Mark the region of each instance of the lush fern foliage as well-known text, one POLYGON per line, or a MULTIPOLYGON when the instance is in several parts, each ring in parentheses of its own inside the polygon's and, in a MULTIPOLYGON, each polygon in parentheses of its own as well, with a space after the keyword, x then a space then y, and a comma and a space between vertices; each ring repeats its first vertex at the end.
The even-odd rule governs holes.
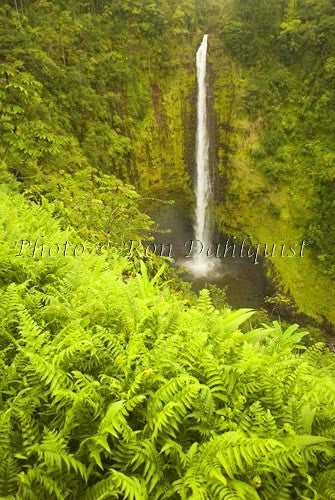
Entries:
POLYGON ((137 276, 130 277, 131 262, 110 253, 104 256, 86 254, 81 257, 15 257, 14 241, 23 237, 35 239, 42 229, 47 243, 68 237, 44 209, 27 205, 18 195, 2 193, 1 210, 5 237, 0 246, 1 273, 0 354, 0 497, 8 499, 169 499, 313 499, 334 498, 335 474, 335 398, 334 357, 321 343, 305 349, 303 335, 295 324, 284 332, 278 322, 242 334, 238 327, 254 314, 251 310, 216 310, 206 289, 194 304, 184 300, 161 277, 163 268, 152 278, 143 263, 137 276))

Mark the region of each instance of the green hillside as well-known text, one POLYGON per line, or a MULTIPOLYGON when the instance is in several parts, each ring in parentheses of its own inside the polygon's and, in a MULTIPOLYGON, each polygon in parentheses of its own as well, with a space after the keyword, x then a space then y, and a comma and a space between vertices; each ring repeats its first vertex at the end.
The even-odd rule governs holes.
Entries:
POLYGON ((220 127, 220 152, 219 167, 225 190, 218 213, 222 226, 233 233, 251 236, 254 242, 284 244, 306 242, 306 253, 303 259, 273 259, 272 264, 282 289, 289 292, 299 311, 321 320, 326 318, 334 324, 334 232, 332 228, 335 215, 333 202, 335 117, 334 95, 335 7, 332 1, 278 1, 259 1, 232 1, 229 19, 223 26, 219 36, 221 51, 218 57, 214 51, 213 63, 218 76, 215 83, 217 116, 220 127))

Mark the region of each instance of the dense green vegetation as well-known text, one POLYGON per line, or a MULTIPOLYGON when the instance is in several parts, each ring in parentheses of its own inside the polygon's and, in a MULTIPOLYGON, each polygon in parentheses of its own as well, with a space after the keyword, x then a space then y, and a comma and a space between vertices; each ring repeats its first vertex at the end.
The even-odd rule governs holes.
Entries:
POLYGON ((36 198, 42 194, 50 199, 62 199, 62 182, 64 174, 92 167, 106 174, 112 174, 141 188, 141 192, 179 193, 190 196, 190 189, 184 159, 184 130, 190 106, 188 99, 194 82, 193 61, 195 46, 195 28, 206 13, 206 19, 215 15, 215 4, 204 2, 158 0, 154 1, 104 1, 94 2, 36 1, 4 2, 0 9, 1 36, 0 110, 0 159, 1 169, 11 171, 36 198))
POLYGON ((288 288, 301 311, 320 319, 324 317, 334 322, 335 297, 332 292, 334 275, 334 232, 332 228, 335 215, 333 202, 335 114, 334 98, 335 5, 329 0, 317 1, 234 1, 230 3, 230 16, 220 33, 225 43, 220 55, 222 65, 213 57, 218 77, 216 82, 217 112, 220 125, 220 169, 225 182, 225 200, 219 211, 224 227, 250 235, 256 241, 301 241, 305 239, 308 244, 306 258, 302 260, 273 260, 284 287, 288 288))
POLYGON ((305 336, 294 324, 284 332, 278 323, 251 328, 248 320, 254 312, 248 310, 213 309, 208 291, 203 290, 196 301, 185 301, 163 277, 164 267, 150 277, 143 262, 138 273, 132 261, 111 249, 103 255, 88 252, 82 256, 17 256, 17 241, 28 236, 35 242, 43 233, 46 249, 75 237, 73 231, 63 232, 46 209, 28 204, 19 194, 1 189, 2 240, 0 248, 1 272, 1 311, 0 496, 7 499, 72 498, 82 499, 127 498, 136 500, 158 498, 249 499, 332 498, 335 476, 333 465, 335 429, 334 355, 318 343, 307 348, 300 343, 305 336))
POLYGON ((334 320, 332 288, 335 264, 332 249, 334 134, 334 7, 331 0, 313 1, 125 0, 7 0, 0 6, 0 305, 0 497, 7 500, 74 499, 266 499, 333 499, 335 487, 335 355, 297 326, 259 320, 262 315, 248 309, 233 311, 225 302, 224 292, 211 287, 195 295, 162 260, 139 249, 129 252, 129 241, 149 239, 155 224, 145 212, 152 198, 174 199, 188 211, 193 199, 189 176, 194 144, 194 52, 203 31, 210 32, 210 63, 217 128, 218 171, 221 182, 217 217, 222 227, 271 243, 271 237, 291 241, 306 238, 311 246, 306 259, 285 264, 279 260, 274 263, 302 312, 334 320))

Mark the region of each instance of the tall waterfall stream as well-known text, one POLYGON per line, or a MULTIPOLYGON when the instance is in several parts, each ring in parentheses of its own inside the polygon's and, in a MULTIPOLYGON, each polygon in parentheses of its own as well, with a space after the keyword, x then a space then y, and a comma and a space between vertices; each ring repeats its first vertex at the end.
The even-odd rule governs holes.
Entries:
POLYGON ((210 207, 214 194, 210 148, 210 138, 208 122, 209 114, 207 88, 207 59, 208 35, 205 33, 196 55, 197 91, 197 119, 195 149, 195 162, 194 183, 195 207, 193 223, 175 207, 163 206, 155 212, 153 217, 163 230, 172 231, 167 237, 157 236, 156 243, 168 242, 174 250, 170 256, 174 258, 177 266, 182 266, 185 270, 183 278, 193 283, 193 289, 197 290, 214 283, 221 288, 227 287, 227 302, 234 307, 248 306, 253 307, 261 306, 266 295, 267 283, 261 263, 255 265, 253 260, 249 258, 240 258, 228 251, 223 259, 208 256, 208 250, 214 241, 223 241, 224 250, 233 248, 234 240, 222 234, 215 234, 210 207))
MULTIPOLYGON (((207 45, 208 35, 205 34, 196 55, 197 80, 198 86, 197 109, 196 155, 195 196, 196 200, 195 219, 194 226, 195 240, 206 247, 210 242, 211 234, 208 207, 211 194, 211 183, 209 163, 209 144, 207 114, 207 87, 206 83, 207 67, 207 45)), ((195 274, 206 275, 208 270, 208 260, 206 253, 202 252, 195 256, 193 270, 195 274)))

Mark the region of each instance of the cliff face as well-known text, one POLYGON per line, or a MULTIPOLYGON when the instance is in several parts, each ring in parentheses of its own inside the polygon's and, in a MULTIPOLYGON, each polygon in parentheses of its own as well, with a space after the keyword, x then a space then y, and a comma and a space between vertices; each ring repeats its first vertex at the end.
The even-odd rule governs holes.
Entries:
POLYGON ((321 322, 325 320, 335 323, 334 307, 335 301, 334 295, 328 291, 333 289, 332 279, 324 273, 327 266, 318 259, 305 237, 305 228, 311 213, 305 207, 313 197, 312 188, 308 172, 304 171, 304 159, 299 150, 284 159, 285 168, 291 170, 291 175, 275 182, 270 176, 264 174, 264 166, 275 171, 277 167, 272 156, 263 152, 265 138, 269 125, 266 118, 257 112, 257 102, 261 93, 255 82, 253 72, 240 64, 228 54, 220 37, 213 37, 211 41, 210 60, 214 100, 214 113, 217 168, 217 200, 215 214, 219 227, 224 233, 234 235, 241 238, 249 237, 254 244, 285 245, 285 250, 283 258, 278 250, 276 257, 264 259, 269 275, 277 287, 276 306, 286 308, 288 304, 299 313, 306 314, 321 322), (302 258, 298 251, 294 257, 287 250, 292 243, 298 247, 304 240, 306 245, 302 258))
POLYGON ((151 196, 166 199, 173 199, 184 207, 189 207, 192 201, 192 194, 190 176, 193 167, 195 130, 195 66, 194 62, 196 43, 185 43, 172 49, 172 58, 166 71, 162 74, 157 73, 152 81, 147 83, 151 88, 151 100, 148 107, 145 119, 136 128, 135 136, 133 140, 134 150, 134 159, 138 176, 138 182, 137 186, 140 192, 151 196))

